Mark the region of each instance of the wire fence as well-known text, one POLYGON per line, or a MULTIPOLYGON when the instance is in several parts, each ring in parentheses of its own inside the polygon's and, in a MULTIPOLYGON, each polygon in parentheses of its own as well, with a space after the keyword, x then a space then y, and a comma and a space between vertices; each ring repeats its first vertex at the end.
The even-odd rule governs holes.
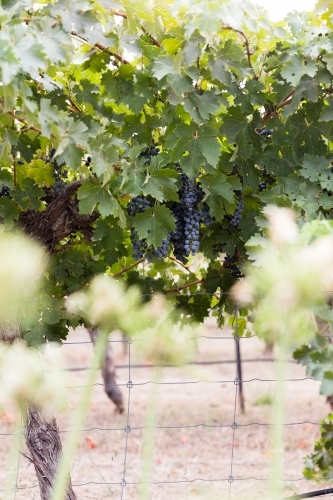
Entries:
MULTIPOLYGON (((241 359, 242 348, 252 339, 257 340, 255 335, 245 337, 229 334, 212 334, 188 338, 193 341, 201 340, 214 346, 208 349, 216 357, 218 352, 228 352, 224 359, 212 359, 194 360, 188 363, 189 368, 212 368, 216 370, 226 367, 229 371, 227 377, 191 379, 187 371, 179 377, 179 367, 171 364, 162 365, 136 362, 135 348, 138 342, 149 342, 149 338, 128 339, 110 339, 111 344, 127 344, 127 362, 116 365, 122 380, 117 383, 127 400, 125 416, 109 416, 120 425, 92 425, 81 429, 82 434, 95 432, 110 433, 117 436, 117 467, 113 467, 112 477, 103 475, 98 465, 101 480, 72 481, 79 498, 103 498, 99 488, 113 487, 108 497, 124 500, 139 498, 138 489, 143 484, 138 471, 133 477, 133 463, 139 463, 138 457, 133 458, 133 436, 136 442, 140 432, 142 447, 142 433, 150 429, 144 417, 138 425, 137 404, 133 402, 133 390, 137 401, 139 391, 156 386, 161 390, 175 391, 179 388, 184 391, 186 387, 200 387, 201 403, 205 406, 205 392, 212 391, 217 403, 229 397, 229 415, 223 412, 219 421, 187 421, 202 416, 197 407, 192 418, 190 398, 184 398, 185 408, 180 398, 172 410, 176 414, 184 414, 180 423, 164 424, 158 421, 151 431, 170 431, 166 439, 173 439, 172 431, 210 431, 209 439, 204 439, 211 451, 210 464, 200 475, 200 467, 194 468, 198 474, 191 476, 187 473, 182 477, 172 477, 172 471, 165 470, 163 479, 160 473, 155 474, 155 461, 152 465, 151 476, 146 482, 155 492, 151 498, 164 499, 171 495, 182 497, 185 490, 195 498, 226 499, 255 498, 266 489, 261 487, 255 491, 253 484, 269 483, 269 451, 264 459, 264 474, 255 463, 245 462, 245 467, 240 466, 242 456, 246 456, 247 451, 239 452, 243 429, 253 429, 253 440, 257 428, 268 429, 275 425, 274 418, 267 410, 262 410, 262 418, 253 420, 253 408, 246 399, 247 387, 255 387, 257 391, 260 384, 273 384, 279 381, 274 377, 243 377, 247 364, 258 368, 262 365, 270 366, 269 370, 273 373, 275 358, 261 355, 241 359), (155 380, 151 378, 145 381, 140 373, 158 368, 162 369, 170 379, 155 380), (216 430, 228 432, 228 446, 214 446, 223 434, 213 435, 216 430), (164 493, 159 492, 158 488, 173 487, 164 493), (241 483, 245 485, 240 494, 236 486, 241 483), (189 486, 201 485, 190 491, 189 486), (80 491, 86 488, 90 491, 86 494, 80 491), (215 487, 208 491, 211 484, 215 487)), ((298 460, 297 473, 285 474, 283 481, 287 491, 292 489, 293 496, 288 498, 307 498, 333 494, 333 489, 328 487, 315 492, 303 491, 311 488, 302 475, 302 461, 298 460), (297 483, 304 486, 296 488, 297 483)), ((15 471, 16 479, 12 499, 26 498, 27 492, 38 490, 38 484, 31 471, 29 481, 19 479, 24 466, 22 455, 15 471)), ((318 382, 311 377, 287 376, 283 382, 297 385, 296 393, 302 393, 305 382, 313 382, 318 393, 318 382)), ((306 418, 293 421, 286 420, 282 425, 286 428, 299 428, 303 426, 312 426, 318 430, 320 419, 316 420, 306 418)), ((91 341, 65 341, 63 349, 71 349, 73 353, 79 346, 90 345, 91 341)), ((17 433, 0 432, 1 438, 17 435, 21 444, 24 433, 24 429, 17 433)), ((69 366, 67 370, 74 373, 88 370, 87 366, 69 366)), ((163 461, 164 450, 158 447, 157 442, 154 453, 159 456, 158 460, 163 461)), ((82 384, 67 386, 71 391, 86 387, 82 384)), ((69 430, 60 426, 60 433, 65 436, 69 430)), ((195 433, 193 438, 199 442, 203 436, 195 433)), ((104 383, 95 382, 96 392, 104 383)), ((113 456, 115 449, 102 454, 113 456)), ((0 488, 0 495, 11 490, 0 488)), ((291 367, 296 363, 291 359, 287 359, 291 367)), ((250 456, 256 461, 256 457, 251 451, 250 456)), ((322 413, 321 418, 327 415, 327 411, 322 413)), ((333 478, 326 477, 327 483, 333 478)), ((189 450, 187 457, 192 456, 189 450)))

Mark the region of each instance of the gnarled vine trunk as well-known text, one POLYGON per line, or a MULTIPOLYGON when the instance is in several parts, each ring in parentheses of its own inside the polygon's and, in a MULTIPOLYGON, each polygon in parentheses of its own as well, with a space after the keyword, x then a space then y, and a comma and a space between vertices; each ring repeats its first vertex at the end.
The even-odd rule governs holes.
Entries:
MULTIPOLYGON (((82 181, 76 181, 67 185, 63 196, 59 197, 53 190, 45 189, 45 197, 46 207, 44 211, 39 212, 31 208, 20 214, 20 222, 26 234, 40 241, 52 254, 58 242, 72 233, 79 231, 89 240, 92 235, 92 223, 97 219, 98 215, 95 211, 90 215, 79 214, 78 203, 75 195, 82 181)), ((62 448, 59 431, 55 418, 46 417, 41 410, 35 407, 28 407, 26 411, 26 443, 31 455, 27 457, 34 465, 40 489, 40 496, 42 500, 49 500, 52 491, 55 474, 62 454, 62 448)), ((0 341, 11 344, 18 338, 22 338, 20 322, 2 322, 0 317, 0 341)), ((65 500, 77 500, 69 479, 65 500)))
MULTIPOLYGON (((26 443, 31 455, 29 458, 34 465, 40 489, 40 496, 42 500, 47 500, 51 497, 54 479, 60 459, 62 455, 62 446, 60 438, 59 431, 55 418, 46 418, 43 414, 40 409, 30 406, 27 411, 26 424, 27 429, 26 434, 26 443)), ((67 490, 65 500, 76 500, 76 496, 72 488, 71 482, 69 476, 67 490)))
MULTIPOLYGON (((34 465, 40 489, 40 496, 42 500, 49 500, 51 496, 54 478, 62 453, 62 446, 58 427, 54 417, 46 417, 41 410, 32 406, 26 407, 26 431, 25 440, 31 456, 26 456, 34 465)), ((20 324, 17 320, 0 322, 0 341, 10 345, 16 340, 22 338, 22 332, 20 324)), ((76 496, 72 488, 70 477, 65 500, 76 500, 76 496)))
MULTIPOLYGON (((122 394, 119 388, 116 384, 115 377, 115 366, 113 360, 111 345, 108 342, 102 367, 102 374, 104 382, 105 391, 108 396, 113 402, 116 406, 120 414, 124 411, 124 406, 122 394)), ((92 341, 94 345, 98 337, 99 332, 98 328, 87 328, 92 341)))

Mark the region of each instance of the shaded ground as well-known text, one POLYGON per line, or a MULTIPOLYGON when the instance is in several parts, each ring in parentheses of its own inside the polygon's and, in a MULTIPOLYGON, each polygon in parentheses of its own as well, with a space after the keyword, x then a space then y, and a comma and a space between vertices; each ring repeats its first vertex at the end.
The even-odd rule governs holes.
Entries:
MULTIPOLYGON (((157 386, 157 425, 161 427, 155 430, 155 443, 150 480, 159 483, 150 487, 151 498, 155 500, 184 499, 228 499, 230 486, 228 479, 231 473, 232 447, 233 453, 231 499, 251 499, 264 498, 269 471, 270 449, 270 424, 274 422, 271 403, 275 388, 273 363, 267 362, 263 344, 256 337, 241 340, 242 359, 261 358, 256 362, 243 364, 244 389, 246 413, 241 415, 237 400, 236 417, 237 427, 234 432, 231 426, 234 420, 236 367, 234 363, 191 367, 186 370, 164 367, 161 377, 162 384, 157 386)), ((91 403, 71 472, 74 487, 79 499, 98 499, 105 498, 126 500, 140 498, 135 483, 140 481, 143 431, 146 421, 146 407, 152 392, 154 373, 153 368, 131 368, 130 376, 127 369, 121 368, 116 372, 127 404, 130 391, 129 414, 116 414, 101 385, 94 387, 91 403), (123 477, 126 440, 127 437, 125 487, 119 485, 123 477), (130 390, 126 386, 129 379, 134 383, 130 390), (131 428, 129 433, 124 432, 127 422, 131 428)), ((311 450, 319 432, 318 422, 330 411, 323 397, 319 397, 319 384, 311 380, 294 380, 285 383, 286 399, 284 460, 285 496, 320 488, 302 479, 303 457, 311 450)), ((202 334, 212 338, 199 338, 196 361, 233 360, 235 356, 235 344, 233 339, 217 339, 230 334, 207 327, 202 334)), ((12 499, 39 499, 38 488, 30 488, 37 483, 33 468, 25 457, 20 457, 18 485, 20 489, 12 499)), ((80 397, 80 386, 85 384, 86 371, 72 372, 72 387, 69 391, 69 414, 57 417, 61 431, 68 431, 71 416, 80 397)), ((68 368, 87 366, 92 354, 91 343, 77 345, 69 344, 62 347, 68 368)), ((0 490, 5 487, 6 466, 10 436, 0 435, 0 490)), ((0 417, 0 433, 11 433, 13 418, 10 409, 0 417)), ((304 368, 290 363, 286 379, 301 379, 305 377, 304 368)), ((114 342, 116 364, 126 364, 128 360, 121 342, 114 342)), ((83 329, 70 334, 68 342, 90 341, 88 335, 83 329)), ((132 364, 136 362, 135 341, 130 347, 132 364)), ((118 340, 120 336, 113 336, 111 340, 118 340)), ((102 383, 99 376, 96 383, 102 383)))

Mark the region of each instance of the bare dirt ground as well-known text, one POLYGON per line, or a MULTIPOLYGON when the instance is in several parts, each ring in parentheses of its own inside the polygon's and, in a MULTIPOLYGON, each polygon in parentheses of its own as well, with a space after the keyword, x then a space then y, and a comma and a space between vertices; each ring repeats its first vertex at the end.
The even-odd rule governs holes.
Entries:
MULTIPOLYGON (((163 368, 159 386, 152 384, 154 368, 131 368, 131 373, 125 368, 118 368, 118 382, 123 385, 122 390, 127 404, 130 391, 129 414, 117 415, 101 384, 94 387, 90 407, 71 470, 72 482, 79 499, 100 499, 104 498, 128 500, 139 498, 138 485, 142 472, 143 428, 147 422, 146 409, 153 387, 157 387, 157 426, 163 427, 155 430, 150 480, 155 484, 150 486, 151 500, 186 499, 228 499, 230 484, 228 480, 232 469, 231 500, 266 498, 270 465, 270 425, 275 421, 270 401, 274 395, 276 384, 268 380, 275 378, 274 363, 265 361, 270 355, 265 354, 263 342, 254 337, 240 340, 243 359, 260 358, 257 362, 243 362, 245 414, 241 414, 238 400, 235 419, 237 424, 235 431, 231 428, 234 419, 236 367, 235 363, 191 367, 187 369, 163 368), (126 439, 127 437, 125 487, 120 486, 124 469, 126 439), (134 385, 130 390, 126 386, 129 376, 134 385), (127 422, 132 430, 128 433, 124 432, 127 422), (233 431, 234 435, 233 460, 232 455, 233 431)), ((319 422, 329 411, 325 398, 319 395, 319 383, 311 379, 285 382, 286 408, 285 414, 284 469, 285 496, 319 489, 318 485, 302 479, 303 459, 311 450, 319 434, 319 422)), ((233 339, 217 339, 231 335, 208 325, 201 333, 207 336, 197 340, 196 361, 235 360, 235 343, 233 339)), ((40 499, 36 479, 33 468, 22 455, 19 462, 18 481, 19 490, 8 499, 40 499)), ((57 417, 60 430, 67 431, 80 396, 80 386, 85 385, 86 371, 71 372, 72 379, 69 394, 69 413, 57 417)), ((67 344, 62 347, 67 367, 86 367, 92 355, 91 343, 78 344, 67 344)), ((10 436, 0 435, 0 490, 5 488, 10 440, 10 436)), ((11 433, 13 426, 13 412, 9 409, 0 416, 0 434, 11 433)), ((286 379, 301 379, 305 377, 304 367, 289 363, 286 379)), ((128 355, 123 353, 123 344, 117 341, 113 344, 116 364, 127 364, 128 355)), ((88 334, 82 329, 70 334, 67 342, 89 342, 88 334)), ((138 360, 134 341, 130 348, 132 365, 138 360)), ((117 340, 122 338, 114 334, 110 339, 117 340)), ((66 432, 62 432, 62 438, 66 439, 66 432)), ((98 375, 96 382, 102 384, 98 375)), ((27 451, 22 443, 22 452, 27 451)))

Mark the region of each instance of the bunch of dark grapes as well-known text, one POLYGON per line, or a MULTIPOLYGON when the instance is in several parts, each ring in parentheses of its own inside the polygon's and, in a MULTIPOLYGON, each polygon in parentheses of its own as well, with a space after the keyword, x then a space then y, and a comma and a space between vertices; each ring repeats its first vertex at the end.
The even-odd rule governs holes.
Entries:
POLYGON ((148 250, 145 255, 149 263, 150 262, 151 262, 153 257, 155 257, 159 260, 161 260, 166 257, 167 257, 169 252, 171 241, 171 233, 169 232, 166 239, 162 241, 161 245, 156 249, 148 249, 148 250))
POLYGON ((267 184, 272 185, 276 182, 276 179, 274 175, 270 173, 267 173, 265 169, 263 173, 263 178, 264 180, 260 182, 258 186, 260 192, 267 188, 267 184))
POLYGON ((230 173, 230 175, 239 175, 238 168, 238 164, 234 164, 230 173))
POLYGON ((223 267, 228 269, 231 275, 237 279, 243 278, 244 276, 238 267, 236 263, 237 263, 237 259, 236 255, 232 256, 231 256, 227 254, 226 255, 224 259, 223 267))
POLYGON ((64 169, 66 165, 66 161, 62 161, 59 165, 56 159, 53 159, 56 149, 52 148, 49 155, 45 159, 45 163, 50 163, 53 167, 54 170, 52 174, 55 180, 54 184, 54 188, 58 195, 62 196, 66 194, 66 182, 63 180, 68 178, 68 170, 64 169))
POLYGON ((135 197, 128 203, 127 207, 127 211, 130 216, 133 217, 138 213, 144 213, 146 209, 150 207, 150 204, 148 200, 144 198, 140 197, 135 197))
POLYGON ((219 243, 214 243, 212 246, 213 253, 216 254, 224 252, 224 249, 225 243, 217 242, 219 243))
POLYGON ((276 181, 276 179, 274 175, 270 173, 265 173, 265 181, 269 184, 271 185, 275 183, 276 181))
POLYGON ((178 193, 180 201, 173 204, 172 207, 173 214, 176 220, 176 227, 171 236, 171 240, 174 245, 174 254, 177 259, 183 263, 187 263, 187 258, 190 254, 195 255, 199 248, 199 231, 202 218, 202 214, 198 207, 202 197, 202 193, 200 189, 197 185, 195 179, 191 179, 184 173, 181 175, 182 187, 178 193))
POLYGON ((273 134, 274 130, 275 129, 270 129, 268 130, 264 128, 259 132, 259 134, 260 136, 265 138, 267 139, 271 139, 271 135, 273 134))
MULTIPOLYGON (((199 207, 204 197, 204 193, 199 184, 195 178, 192 179, 182 172, 181 177, 182 186, 178 193, 179 198, 179 202, 173 202, 167 205, 171 208, 175 221, 175 230, 168 233, 166 239, 163 240, 160 246, 156 249, 147 245, 146 240, 140 240, 137 233, 133 227, 131 230, 131 239, 134 251, 133 256, 135 259, 146 258, 150 261, 155 257, 160 260, 167 257, 172 244, 174 256, 181 262, 186 263, 189 255, 195 255, 199 248, 200 225, 203 224, 208 227, 212 224, 213 220, 209 213, 209 206, 204 202, 200 211, 199 207)), ((138 213, 143 213, 150 205, 149 201, 142 197, 135 197, 128 203, 127 210, 129 216, 133 217, 138 213)), ((152 147, 139 155, 150 161, 150 157, 158 154, 159 150, 154 142, 152 147)))
POLYGON ((242 213, 244 209, 244 202, 240 191, 236 191, 236 193, 238 196, 238 200, 237 204, 236 209, 230 220, 230 225, 233 227, 237 227, 239 223, 241 220, 242 213))
POLYGON ((180 192, 180 202, 182 206, 184 214, 184 235, 185 237, 184 248, 187 255, 191 254, 195 255, 199 247, 199 231, 201 219, 201 213, 198 209, 199 194, 195 179, 190 179, 186 174, 182 174, 182 188, 180 192))
POLYGON ((138 260, 144 257, 144 255, 148 247, 146 241, 144 240, 140 240, 137 231, 133 228, 131 228, 131 233, 130 238, 132 243, 133 249, 133 253, 132 255, 135 260, 138 260))
MULTIPOLYGON (((201 211, 200 211, 202 222, 206 227, 210 227, 214 221, 213 217, 210 214, 209 207, 207 203, 203 202, 201 211)), ((197 193, 196 191, 197 199, 197 203, 201 202, 204 198, 205 194, 201 187, 201 185, 199 181, 197 184, 197 193)))
POLYGON ((181 176, 182 186, 178 193, 180 201, 172 204, 171 208, 176 221, 175 231, 171 235, 171 241, 174 246, 174 255, 176 259, 183 263, 187 263, 187 258, 190 254, 195 255, 199 248, 199 241, 200 229, 201 223, 207 227, 211 226, 214 220, 209 213, 209 206, 204 202, 200 211, 199 206, 205 196, 199 182, 197 183, 195 178, 190 178, 182 172, 181 176))
POLYGON ((65 161, 61 162, 62 163, 58 165, 58 163, 54 160, 50 162, 53 166, 54 170, 53 174, 52 174, 55 179, 54 187, 58 195, 62 196, 66 194, 65 187, 66 189, 66 183, 63 179, 68 177, 68 171, 66 170, 62 170, 66 163, 65 161))
POLYGON ((92 161, 91 156, 88 156, 85 162, 85 166, 90 167, 92 161))
MULTIPOLYGON (((133 247, 133 257, 137 260, 145 257, 150 263, 155 256, 159 260, 161 260, 168 255, 170 244, 171 233, 168 233, 167 238, 163 240, 160 246, 156 249, 148 246, 145 239, 140 240, 137 232, 132 226, 131 231, 131 236, 130 236, 133 247)), ((146 199, 142 197, 135 197, 127 204, 127 210, 128 214, 132 217, 139 213, 144 213, 146 209, 150 207, 150 202, 146 199)))
POLYGON ((214 220, 210 214, 208 205, 205 203, 204 202, 201 212, 202 220, 203 224, 207 227, 210 227, 212 224, 214 220))
POLYGON ((1 187, 0 192, 0 197, 6 197, 10 198, 10 188, 7 186, 3 184, 1 187))
MULTIPOLYGON (((132 226, 130 238, 132 243, 133 249, 133 258, 137 260, 142 259, 148 247, 145 240, 140 240, 137 232, 132 226)), ((127 211, 130 216, 133 217, 138 213, 144 213, 146 209, 150 207, 149 201, 144 198, 140 197, 135 197, 127 204, 127 211)))
POLYGON ((149 148, 143 151, 139 154, 139 158, 145 158, 147 161, 144 163, 145 165, 150 164, 152 155, 153 156, 157 156, 160 151, 160 148, 156 147, 160 144, 154 142, 149 148))
POLYGON ((243 177, 239 172, 238 168, 238 164, 234 164, 230 173, 231 174, 227 174, 232 176, 237 175, 242 185, 243 185, 243 177))

